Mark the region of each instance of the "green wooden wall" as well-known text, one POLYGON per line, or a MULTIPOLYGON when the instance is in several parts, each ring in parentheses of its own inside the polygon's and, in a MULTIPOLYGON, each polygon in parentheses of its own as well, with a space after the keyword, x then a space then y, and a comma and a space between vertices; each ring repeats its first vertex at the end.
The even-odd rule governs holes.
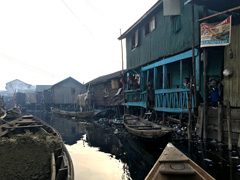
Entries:
MULTIPOLYGON (((191 29, 191 6, 189 5, 183 6, 184 1, 181 0, 181 15, 173 17, 168 16, 164 17, 162 4, 157 8, 142 22, 134 29, 128 35, 126 38, 127 64, 127 68, 130 69, 138 67, 159 59, 173 55, 184 51, 190 49, 192 44, 191 29), (151 33, 144 37, 144 25, 155 15, 156 23, 156 28, 151 33), (140 42, 138 47, 131 49, 131 38, 136 29, 139 29, 140 42)), ((195 45, 199 45, 199 24, 195 20, 195 45)), ((196 20, 200 18, 202 13, 202 7, 198 6, 195 6, 195 18, 196 20)))

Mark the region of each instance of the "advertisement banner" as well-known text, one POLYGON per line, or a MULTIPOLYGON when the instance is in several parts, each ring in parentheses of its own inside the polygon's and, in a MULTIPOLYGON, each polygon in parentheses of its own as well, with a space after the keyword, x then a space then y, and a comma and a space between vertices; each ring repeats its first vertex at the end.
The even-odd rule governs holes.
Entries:
POLYGON ((201 26, 201 47, 206 47, 221 46, 225 46, 229 44, 230 44, 231 32, 231 16, 228 17, 228 18, 223 21, 219 23, 202 23, 201 26))

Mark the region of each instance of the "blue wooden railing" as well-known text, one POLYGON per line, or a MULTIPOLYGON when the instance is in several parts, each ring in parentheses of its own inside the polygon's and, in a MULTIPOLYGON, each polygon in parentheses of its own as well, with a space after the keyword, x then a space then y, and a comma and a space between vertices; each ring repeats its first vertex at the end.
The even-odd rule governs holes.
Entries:
POLYGON ((142 91, 134 90, 127 90, 125 91, 127 98, 127 100, 126 105, 129 106, 137 106, 146 108, 146 106, 147 96, 146 91, 140 92, 142 91))
MULTIPOLYGON (((188 111, 188 103, 189 93, 189 89, 183 89, 179 88, 177 89, 167 89, 155 90, 155 110, 158 111, 170 112, 177 113, 187 113, 188 111)), ((193 97, 192 98, 192 112, 193 110, 194 104, 193 97)))

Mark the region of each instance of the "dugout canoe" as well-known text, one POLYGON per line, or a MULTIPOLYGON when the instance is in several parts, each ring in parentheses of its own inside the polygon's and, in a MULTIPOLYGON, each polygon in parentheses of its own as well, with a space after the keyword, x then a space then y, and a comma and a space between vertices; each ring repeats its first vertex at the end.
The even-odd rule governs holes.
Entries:
POLYGON ((171 179, 172 180, 214 180, 214 178, 205 171, 189 158, 185 155, 183 153, 170 143, 168 143, 164 150, 155 164, 148 174, 145 180, 167 180, 171 179))
POLYGON ((159 138, 169 133, 173 132, 173 129, 168 127, 163 126, 149 121, 133 115, 127 114, 126 113, 123 117, 124 121, 124 125, 128 132, 136 136, 143 138, 152 139, 159 138))
MULTIPOLYGON (((73 164, 69 153, 58 131, 43 121, 31 115, 26 115, 22 117, 9 122, 3 120, 0 126, 0 135, 1 143, 11 138, 10 142, 19 137, 26 135, 30 139, 25 140, 23 144, 27 147, 27 143, 32 141, 36 139, 36 143, 34 143, 37 149, 41 148, 41 145, 39 144, 40 140, 47 141, 46 147, 52 147, 53 149, 51 152, 46 152, 46 149, 43 150, 44 154, 48 154, 46 159, 49 159, 45 163, 43 167, 39 169, 38 172, 41 172, 42 168, 49 167, 47 171, 50 177, 47 179, 56 180, 74 180, 74 173, 73 164), (59 148, 54 149, 55 147, 55 146, 59 148)), ((23 152, 20 156, 26 156, 26 160, 34 164, 33 165, 38 163, 38 159, 36 162, 31 162, 32 160, 30 154, 23 152)), ((13 149, 7 153, 3 156, 11 156, 10 153, 14 154, 18 154, 19 149, 13 149)), ((30 143, 30 147, 28 150, 24 147, 26 151, 33 152, 33 143, 30 143)), ((23 162, 20 168, 29 168, 29 165, 24 166, 27 162, 23 162)), ((34 159, 39 158, 40 154, 34 154, 34 159)), ((12 163, 13 167, 16 162, 11 162, 11 159, 6 161, 12 163)), ((12 143, 15 145, 21 143, 22 139, 21 141, 16 143, 12 143)), ((12 176, 16 176, 15 172, 12 176)), ((24 171, 22 175, 24 177, 24 171)), ((9 144, 7 147, 9 148, 9 144)))
POLYGON ((80 112, 70 111, 61 110, 56 108, 51 107, 51 110, 52 114, 65 117, 74 117, 79 118, 88 119, 92 118, 95 114, 95 112, 93 111, 80 112))

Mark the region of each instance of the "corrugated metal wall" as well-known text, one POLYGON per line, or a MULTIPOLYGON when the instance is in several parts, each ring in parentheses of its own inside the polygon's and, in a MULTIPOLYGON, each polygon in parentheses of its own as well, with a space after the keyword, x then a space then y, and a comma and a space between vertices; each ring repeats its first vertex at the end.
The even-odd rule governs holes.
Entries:
POLYGON ((224 100, 229 100, 232 107, 240 107, 240 25, 236 25, 238 26, 232 26, 232 32, 231 43, 230 45, 225 47, 224 64, 224 69, 231 69, 233 72, 233 76, 231 77, 224 77, 224 100), (231 60, 230 55, 230 49, 232 49, 233 54, 233 58, 231 60))
MULTIPOLYGON (((183 0, 182 3, 181 12, 181 16, 169 17, 170 16, 164 17, 163 14, 162 4, 150 15, 150 19, 155 14, 156 24, 156 29, 146 36, 144 36, 144 23, 148 23, 148 20, 139 24, 140 41, 140 45, 133 50, 131 48, 131 39, 132 33, 126 38, 127 58, 127 69, 135 68, 139 66, 160 58, 170 56, 182 52, 182 51, 190 49, 192 44, 191 29, 191 6, 188 5, 186 6, 183 5, 183 0)), ((196 20, 195 27, 195 44, 198 45, 199 43, 199 25, 196 20)), ((202 12, 202 8, 198 6, 195 6, 195 19, 199 19, 200 15, 202 12)))

